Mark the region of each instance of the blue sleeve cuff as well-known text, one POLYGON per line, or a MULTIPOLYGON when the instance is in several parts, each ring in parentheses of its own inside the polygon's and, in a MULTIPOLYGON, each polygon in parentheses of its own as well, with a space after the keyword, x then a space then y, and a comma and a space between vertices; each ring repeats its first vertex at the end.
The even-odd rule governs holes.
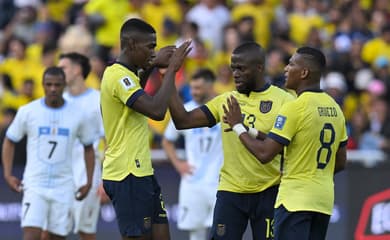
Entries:
POLYGON ((210 111, 206 105, 203 105, 199 108, 206 114, 206 118, 207 117, 209 121, 209 126, 207 127, 214 127, 212 126, 216 125, 216 120, 213 115, 210 111))
POLYGON ((291 141, 283 137, 281 137, 281 136, 271 132, 269 134, 268 132, 268 137, 269 137, 279 143, 285 146, 288 146, 290 142, 291 141))
POLYGON ((130 96, 128 100, 126 101, 126 105, 130 108, 131 108, 135 101, 141 96, 145 94, 144 90, 142 89, 140 89, 138 90, 130 96))

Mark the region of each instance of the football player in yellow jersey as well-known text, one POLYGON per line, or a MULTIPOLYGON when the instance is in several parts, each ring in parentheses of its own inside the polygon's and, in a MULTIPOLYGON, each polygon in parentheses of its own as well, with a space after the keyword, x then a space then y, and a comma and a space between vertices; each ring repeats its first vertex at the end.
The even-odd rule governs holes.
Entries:
POLYGON ((262 165, 240 142, 236 135, 232 132, 227 132, 223 130, 230 127, 221 120, 224 114, 223 106, 230 95, 236 96, 243 110, 244 123, 253 128, 258 128, 265 132, 270 130, 277 113, 284 103, 293 100, 292 96, 284 90, 266 83, 264 76, 265 68, 265 50, 255 42, 246 42, 234 49, 231 58, 231 67, 237 91, 228 92, 220 95, 207 102, 206 104, 188 112, 184 109, 183 105, 177 93, 173 95, 169 104, 170 113, 177 129, 184 129, 208 126, 212 128, 216 123, 221 122, 224 162, 221 170, 211 234, 211 239, 225 239, 234 240, 241 239, 249 221, 252 229, 253 239, 258 240, 273 239, 272 229, 274 210, 274 204, 280 179, 279 168, 279 162, 280 156, 275 157, 275 161, 266 165, 262 165))
POLYGON ((252 138, 247 132, 241 122, 241 113, 239 104, 234 97, 229 99, 225 108, 225 120, 239 136, 242 143, 264 164, 268 163, 286 147, 282 169, 282 176, 275 207, 274 228, 275 240, 320 240, 325 239, 328 225, 334 202, 334 185, 333 178, 335 173, 345 168, 347 136, 344 117, 340 108, 333 98, 320 89, 320 79, 326 64, 325 58, 322 52, 316 49, 308 47, 302 47, 297 50, 285 68, 286 76, 286 87, 295 90, 298 96, 296 100, 289 102, 282 106, 272 129, 266 137, 264 133, 256 134, 260 140, 252 138))
POLYGON ((119 57, 115 63, 105 69, 101 85, 101 108, 107 145, 103 166, 102 176, 104 189, 112 201, 117 217, 122 239, 157 240, 170 240, 167 216, 163 203, 159 185, 154 177, 149 146, 149 130, 147 122, 147 117, 157 120, 162 120, 166 112, 170 96, 174 93, 175 85, 175 75, 190 50, 190 41, 184 42, 180 47, 168 46, 155 53, 156 41, 156 33, 151 25, 139 19, 132 18, 126 21, 122 26, 120 32, 121 51, 119 57), (153 67, 167 67, 162 85, 153 97, 143 91, 148 75, 153 67))

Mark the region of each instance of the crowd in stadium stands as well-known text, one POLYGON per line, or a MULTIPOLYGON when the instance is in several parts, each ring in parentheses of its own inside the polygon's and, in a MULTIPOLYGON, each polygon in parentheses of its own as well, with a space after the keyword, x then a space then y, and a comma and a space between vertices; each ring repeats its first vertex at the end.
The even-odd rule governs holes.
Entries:
MULTIPOLYGON (((142 18, 153 26, 157 33, 157 48, 180 43, 189 38, 192 38, 192 49, 183 67, 177 74, 176 83, 185 102, 191 98, 188 85, 188 80, 194 71, 201 67, 207 67, 213 70, 217 77, 214 91, 218 94, 235 88, 230 69, 230 53, 241 41, 254 40, 263 46, 267 51, 266 69, 268 81, 278 86, 284 85, 284 67, 292 53, 300 46, 305 45, 320 48, 327 54, 327 72, 322 81, 323 89, 336 99, 343 109, 348 125, 348 149, 376 149, 390 152, 390 2, 386 0, 209 0, 121 0, 112 1, 102 0, 5 0, 0 2, 0 90, 1 128, 6 128, 14 111, 24 104, 43 95, 41 80, 44 69, 57 64, 59 54, 74 51, 88 55, 93 68, 86 81, 88 87, 99 88, 104 68, 118 56, 119 42, 119 28, 126 19, 134 17, 142 18)), ((160 147, 160 140, 169 118, 169 113, 163 122, 149 121, 152 130, 151 143, 152 147, 160 147)), ((156 70, 151 75, 145 90, 152 95, 161 83, 164 70, 156 70)))

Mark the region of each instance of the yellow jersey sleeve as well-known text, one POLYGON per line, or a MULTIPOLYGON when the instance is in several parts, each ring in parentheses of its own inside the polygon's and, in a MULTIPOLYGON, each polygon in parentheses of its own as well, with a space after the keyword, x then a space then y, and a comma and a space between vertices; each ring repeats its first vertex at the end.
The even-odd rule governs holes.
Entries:
POLYGON ((103 179, 117 181, 124 179, 127 175, 132 174, 138 177, 146 176, 154 174, 151 162, 151 157, 149 139, 149 135, 150 131, 148 126, 147 119, 144 115, 134 110, 130 107, 144 92, 140 85, 138 77, 131 71, 121 64, 117 64, 107 67, 104 73, 101 85, 101 106, 104 128, 107 144, 107 148, 105 152, 105 158, 103 162, 103 179))

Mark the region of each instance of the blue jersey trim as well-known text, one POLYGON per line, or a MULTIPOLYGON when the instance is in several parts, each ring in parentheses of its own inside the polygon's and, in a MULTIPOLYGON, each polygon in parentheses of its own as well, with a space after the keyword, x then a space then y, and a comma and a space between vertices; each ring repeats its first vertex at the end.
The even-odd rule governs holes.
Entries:
POLYGON ((290 142, 289 140, 274 133, 270 132, 269 134, 268 132, 268 137, 269 137, 279 143, 285 146, 288 146, 290 142))
POLYGON ((202 105, 200 108, 206 115, 207 119, 208 117, 209 123, 208 127, 212 127, 212 126, 216 125, 216 120, 211 112, 206 105, 202 105))
POLYGON ((126 105, 131 108, 135 101, 141 96, 145 94, 144 90, 142 89, 140 89, 138 90, 130 96, 128 100, 126 101, 126 105))
POLYGON ((347 145, 348 140, 340 142, 339 148, 344 147, 347 145))

